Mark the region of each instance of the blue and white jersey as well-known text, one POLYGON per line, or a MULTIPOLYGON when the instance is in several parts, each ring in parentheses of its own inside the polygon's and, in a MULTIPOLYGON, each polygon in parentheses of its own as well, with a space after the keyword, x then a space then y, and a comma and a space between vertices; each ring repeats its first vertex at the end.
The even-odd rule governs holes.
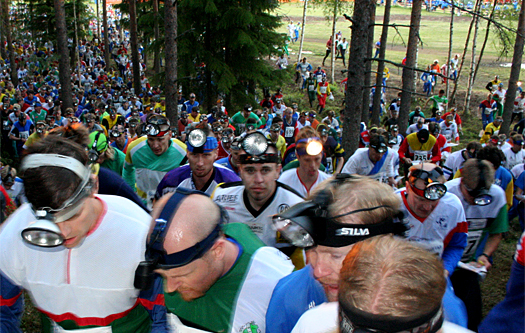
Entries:
MULTIPOLYGON (((159 184, 155 196, 158 199, 167 193, 175 191, 178 187, 182 187, 192 189, 196 189, 193 181, 191 168, 189 164, 179 167, 168 172, 163 178, 159 184)), ((205 192, 206 194, 211 195, 219 183, 224 183, 236 182, 242 180, 233 171, 221 165, 214 163, 214 169, 212 175, 201 191, 205 192)))

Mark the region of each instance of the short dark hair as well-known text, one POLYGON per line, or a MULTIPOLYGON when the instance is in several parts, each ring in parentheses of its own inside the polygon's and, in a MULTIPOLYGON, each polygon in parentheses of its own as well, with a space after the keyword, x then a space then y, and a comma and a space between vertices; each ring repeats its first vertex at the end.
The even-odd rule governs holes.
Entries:
POLYGON ((494 167, 494 169, 498 169, 501 165, 502 163, 505 159, 505 157, 503 153, 498 147, 490 146, 486 146, 480 149, 476 156, 478 159, 489 161, 494 167))
POLYGON ((272 125, 280 122, 283 122, 283 120, 281 116, 275 116, 272 120, 272 125))
MULTIPOLYGON (((59 208, 65 201, 71 197, 82 181, 74 172, 60 167, 47 167, 32 168, 25 170, 22 177, 24 181, 24 185, 27 199, 35 208, 48 207, 55 209, 59 208)), ((88 159, 87 152, 81 145, 60 136, 50 135, 28 147, 26 157, 35 154, 58 154, 75 158, 83 164, 87 165, 88 159)))

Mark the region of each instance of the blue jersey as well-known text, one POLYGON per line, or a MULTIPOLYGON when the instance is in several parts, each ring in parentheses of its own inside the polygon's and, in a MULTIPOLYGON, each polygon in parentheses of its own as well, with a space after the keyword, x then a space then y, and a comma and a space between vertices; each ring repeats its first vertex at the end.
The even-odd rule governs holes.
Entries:
MULTIPOLYGON (((193 181, 192 172, 189 164, 185 165, 172 170, 167 173, 159 184, 155 196, 158 199, 167 193, 175 191, 178 186, 192 189, 196 189, 193 181)), ((241 181, 241 179, 231 170, 221 165, 214 163, 213 173, 208 181, 201 190, 210 196, 219 183, 227 183, 241 181)))
POLYGON ((320 283, 315 280, 312 267, 309 265, 304 268, 289 275, 281 279, 276 286, 273 292, 266 314, 266 333, 290 333, 303 313, 312 308, 327 301, 324 290, 320 283))
POLYGON ((239 173, 238 168, 235 168, 231 163, 231 155, 227 157, 226 157, 216 160, 214 164, 217 164, 225 167, 229 169, 235 173, 235 174, 239 175, 239 173))

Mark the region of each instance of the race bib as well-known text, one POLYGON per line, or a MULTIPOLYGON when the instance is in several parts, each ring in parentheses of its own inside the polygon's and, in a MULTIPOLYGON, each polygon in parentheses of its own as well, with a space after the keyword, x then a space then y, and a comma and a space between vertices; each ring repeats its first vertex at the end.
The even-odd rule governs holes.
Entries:
POLYGON ((294 127, 288 126, 286 127, 285 128, 285 136, 286 138, 293 137, 295 129, 294 127))
POLYGON ((51 321, 52 331, 54 333, 64 333, 68 332, 83 333, 112 333, 112 328, 107 326, 103 327, 99 327, 86 329, 66 330, 53 321, 51 321))
POLYGON ((463 261, 467 261, 474 255, 479 244, 482 236, 483 232, 482 230, 478 230, 472 231, 468 231, 467 241, 467 245, 461 259, 463 261))
POLYGON ((25 131, 24 132, 20 132, 20 138, 24 139, 28 139, 29 135, 29 132, 25 131))
POLYGON ((322 80, 323 75, 319 74, 315 77, 317 77, 317 82, 321 82, 322 80))
POLYGON ((309 91, 314 91, 315 89, 315 85, 309 85, 308 88, 309 91))
POLYGON ((444 111, 444 108, 443 103, 437 103, 438 109, 438 110, 443 111, 444 111))
POLYGON ((320 91, 322 94, 326 94, 327 92, 327 88, 326 86, 322 86, 321 88, 320 86, 320 91))
POLYGON ((417 150, 415 151, 414 152, 414 157, 412 160, 420 163, 429 159, 428 156, 428 152, 426 151, 417 150))
POLYGON ((9 125, 9 121, 6 120, 2 122, 3 130, 4 131, 9 131, 10 127, 9 125))
POLYGON ((332 157, 327 157, 326 160, 327 165, 326 166, 326 173, 331 174, 333 174, 333 162, 332 157))
POLYGON ((491 108, 485 108, 485 112, 484 113, 485 115, 489 115, 492 114, 493 111, 496 111, 491 108))

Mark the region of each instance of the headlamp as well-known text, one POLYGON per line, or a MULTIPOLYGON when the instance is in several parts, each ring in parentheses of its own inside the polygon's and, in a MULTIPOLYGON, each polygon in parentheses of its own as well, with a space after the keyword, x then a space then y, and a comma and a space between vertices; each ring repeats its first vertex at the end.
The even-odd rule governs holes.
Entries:
POLYGON ((246 124, 246 129, 247 131, 251 131, 255 130, 255 125, 253 124, 248 124, 247 126, 246 124))
POLYGON ((41 167, 61 167, 73 172, 83 180, 71 197, 63 203, 61 207, 54 209, 48 207, 32 208, 37 220, 33 222, 21 232, 22 239, 31 244, 42 247, 55 247, 63 244, 65 240, 56 224, 62 222, 66 221, 78 213, 84 202, 92 192, 91 173, 90 169, 74 158, 67 156, 55 154, 33 154, 27 156, 22 162, 21 172, 30 169, 41 167))
POLYGON ((275 132, 280 132, 281 130, 281 126, 278 124, 272 124, 271 129, 270 127, 270 131, 275 132))
POLYGON ((378 137, 379 142, 378 142, 374 144, 370 143, 369 146, 374 149, 379 153, 381 154, 387 152, 387 149, 386 140, 382 135, 378 137))
POLYGON ((190 195, 197 194, 209 196, 203 192, 179 187, 172 195, 155 221, 155 225, 151 235, 147 244, 146 255, 146 260, 140 263, 135 273, 135 279, 134 284, 135 288, 144 290, 150 288, 153 282, 155 269, 170 269, 184 266, 200 258, 210 249, 221 234, 222 224, 228 222, 228 217, 226 211, 219 206, 221 213, 220 221, 209 235, 201 241, 186 249, 169 255, 164 248, 164 239, 174 216, 183 200, 190 195))
MULTIPOLYGON (((332 216, 327 209, 333 200, 332 187, 318 193, 312 200, 300 202, 282 213, 275 215, 272 220, 273 227, 285 238, 293 245, 299 247, 309 247, 317 245, 321 245, 331 247, 341 247, 351 245, 365 239, 378 235, 392 233, 396 235, 403 235, 406 230, 405 224, 397 221, 395 223, 393 218, 389 218, 377 224, 350 224, 337 222, 337 219, 349 215, 366 211, 370 211, 381 208, 393 208, 389 206, 383 205, 355 210, 340 215, 332 216)), ((338 174, 333 181, 337 186, 353 176, 346 174, 338 174)))
POLYGON ((416 195, 420 196, 432 201, 438 200, 442 198, 446 193, 447 189, 445 185, 439 182, 439 178, 444 175, 440 167, 435 167, 432 171, 428 171, 420 169, 417 169, 410 172, 409 179, 409 185, 416 195), (419 179, 425 184, 424 188, 417 187, 416 183, 419 179))
POLYGON ((213 136, 207 136, 205 131, 201 129, 193 129, 188 133, 187 140, 187 151, 194 153, 203 153, 210 152, 217 148, 218 144, 217 139, 213 136))
POLYGON ((149 118, 146 123, 144 127, 144 131, 146 135, 150 136, 161 137, 165 136, 169 131, 169 128, 170 124, 167 118, 158 115, 154 115, 149 118), (166 130, 162 130, 162 127, 166 128, 164 129, 166 130))
POLYGON ((474 198, 474 204, 480 206, 484 206, 489 205, 492 201, 493 197, 489 193, 489 189, 486 188, 486 181, 484 171, 485 167, 482 162, 478 159, 479 178, 477 187, 474 189, 470 189, 462 179, 462 183, 465 187, 470 196, 474 198))
POLYGON ((241 143, 241 146, 246 153, 241 155, 240 156, 240 164, 267 163, 278 163, 279 161, 278 155, 275 153, 268 153, 267 151, 269 146, 274 146, 264 135, 258 132, 257 132, 246 135, 241 143))
POLYGON ((323 152, 323 145, 318 137, 313 137, 311 138, 307 138, 297 141, 296 148, 296 154, 299 155, 306 155, 315 156, 323 152))
POLYGON ((206 143, 207 136, 205 132, 201 129, 193 129, 188 135, 188 142, 192 147, 197 148, 204 146, 206 143))
POLYGON ((111 130, 110 133, 111 137, 116 138, 120 137, 123 133, 117 130, 111 130))

